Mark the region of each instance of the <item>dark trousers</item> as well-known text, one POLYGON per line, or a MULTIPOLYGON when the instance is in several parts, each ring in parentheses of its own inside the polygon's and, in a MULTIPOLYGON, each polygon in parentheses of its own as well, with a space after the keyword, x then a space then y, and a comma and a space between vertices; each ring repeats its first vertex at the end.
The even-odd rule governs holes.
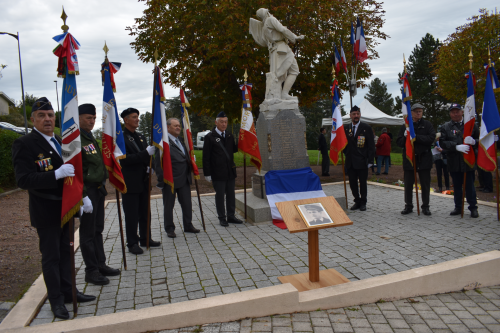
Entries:
POLYGON ((66 223, 62 229, 58 226, 46 228, 37 228, 37 232, 39 237, 39 248, 42 255, 42 270, 48 294, 48 299, 52 307, 56 305, 63 305, 65 299, 72 299, 72 289, 71 274, 70 253, 69 230, 69 223, 66 223))
POLYGON ((478 179, 479 177, 482 181, 481 180, 480 184, 484 189, 488 190, 493 191, 493 182, 492 173, 487 171, 481 170, 483 169, 478 168, 478 179))
MULTIPOLYGON (((129 248, 140 242, 144 244, 146 243, 148 211, 148 191, 146 190, 140 193, 128 193, 122 194, 122 202, 125 215, 125 223, 126 229, 127 245, 129 248), (139 226, 139 231, 140 237, 136 234, 139 226)), ((145 188, 148 188, 145 183, 145 188)))
POLYGON ((322 175, 324 175, 329 174, 330 164, 330 160, 329 155, 328 153, 324 154, 322 152, 322 175))
POLYGON ((390 156, 377 156, 377 173, 381 174, 380 173, 383 161, 384 163, 385 161, 385 173, 388 173, 389 169, 389 162, 390 156))
POLYGON ((367 200, 367 185, 368 169, 355 169, 351 168, 347 170, 349 180, 349 184, 352 194, 354 197, 354 202, 360 204, 365 204, 366 206, 367 200), (359 191, 358 188, 358 179, 359 181, 359 191))
POLYGON ((192 212, 191 191, 189 183, 186 178, 185 184, 183 186, 174 189, 174 193, 172 193, 171 186, 165 185, 162 190, 163 197, 164 213, 164 227, 166 232, 170 232, 175 230, 175 225, 173 221, 173 211, 175 203, 176 196, 178 196, 178 200, 182 210, 183 223, 184 229, 188 228, 189 229, 192 225, 192 212))
POLYGON ((235 212, 235 179, 230 179, 225 181, 213 181, 213 186, 216 193, 215 198, 216 207, 217 213, 219 220, 226 220, 226 210, 224 204, 224 197, 225 197, 227 212, 227 219, 231 219, 234 218, 235 212))
MULTIPOLYGON (((421 208, 429 208, 430 196, 430 181, 431 183, 430 169, 425 170, 421 170, 417 171, 418 175, 418 179, 420 183, 421 187, 420 194, 421 194, 422 202, 421 208)), ((415 182, 413 170, 404 170, 404 191, 405 203, 406 207, 413 208, 413 204, 412 202, 414 194, 413 186, 415 182)))
POLYGON ((435 161, 436 170, 437 174, 438 186, 440 188, 442 188, 442 176, 444 173, 444 177, 446 189, 449 189, 449 175, 447 167, 443 159, 440 159, 435 161))
MULTIPOLYGON (((474 186, 475 176, 475 171, 467 171, 466 174, 465 194, 467 201, 469 205, 469 210, 477 209, 477 204, 476 191, 474 186)), ((463 184, 464 172, 450 172, 453 181, 454 187, 454 200, 456 208, 461 209, 462 207, 462 200, 463 184)))
POLYGON ((98 270, 99 266, 104 265, 106 260, 104 250, 102 233, 104 228, 104 194, 96 187, 87 187, 87 194, 92 203, 93 209, 93 213, 83 213, 80 219, 80 225, 79 229, 80 239, 80 247, 85 265, 85 272, 90 273, 98 270))

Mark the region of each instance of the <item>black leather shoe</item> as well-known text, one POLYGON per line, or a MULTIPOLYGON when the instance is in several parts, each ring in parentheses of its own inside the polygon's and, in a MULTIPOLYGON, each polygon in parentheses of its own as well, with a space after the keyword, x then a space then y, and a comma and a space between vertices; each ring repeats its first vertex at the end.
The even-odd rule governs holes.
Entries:
POLYGON ((119 269, 115 269, 110 267, 106 265, 103 265, 99 267, 99 272, 104 276, 117 276, 121 273, 119 269))
POLYGON ((91 283, 95 285, 106 285, 110 283, 109 279, 102 275, 99 271, 94 271, 96 272, 92 272, 85 275, 85 281, 89 283, 91 283))
POLYGON ((359 207, 360 211, 366 211, 366 206, 367 205, 364 204, 360 205, 360 209, 359 207))
POLYGON ((439 187, 438 190, 439 193, 442 193, 443 192, 442 187, 439 187))
POLYGON ((224 227, 228 227, 229 225, 227 221, 223 220, 218 220, 220 221, 220 225, 224 227))
POLYGON ((406 207, 401 211, 402 216, 403 215, 406 215, 413 212, 412 208, 406 207))
POLYGON ((485 188, 484 188, 482 192, 485 193, 492 193, 492 190, 485 188))
POLYGON ((472 209, 474 210, 471 210, 470 216, 473 218, 478 218, 479 216, 477 209, 472 209))
POLYGON ((460 208, 456 208, 455 206, 454 210, 449 214, 453 216, 456 215, 461 215, 461 210, 460 208))
MULTIPOLYGON (((151 238, 149 241, 149 247, 159 247, 161 244, 161 242, 152 240, 151 238)), ((147 245, 146 242, 140 242, 140 244, 143 248, 144 247, 147 245)))
POLYGON ((376 174, 375 172, 375 175, 379 175, 381 174, 377 172, 376 174))
POLYGON ((135 244, 131 247, 129 247, 129 252, 130 252, 137 255, 142 254, 143 254, 143 250, 142 249, 138 244, 135 244))
POLYGON ((228 218, 227 222, 229 223, 238 224, 243 224, 243 221, 238 219, 239 218, 233 217, 232 218, 228 218))
POLYGON ((63 305, 56 305, 51 308, 51 309, 55 317, 58 318, 66 320, 69 319, 69 314, 65 306, 63 305))
POLYGON ((198 233, 201 231, 193 226, 189 226, 191 227, 184 229, 185 234, 186 232, 191 233, 198 233))
MULTIPOLYGON (((91 295, 87 295, 82 293, 78 291, 77 294, 77 302, 88 302, 92 301, 96 299, 96 296, 91 295)), ((70 296, 69 298, 65 299, 65 303, 72 303, 72 297, 70 296)))
POLYGON ((350 210, 356 210, 360 208, 360 204, 356 203, 354 205, 350 207, 350 210))
POLYGON ((384 173, 386 172, 382 173, 384 175, 388 175, 388 173, 384 173))
POLYGON ((422 213, 427 216, 430 216, 431 214, 430 210, 428 209, 430 208, 422 208, 422 213))
POLYGON ((176 235, 174 231, 169 231, 168 233, 167 231, 167 236, 170 238, 176 238, 176 235))

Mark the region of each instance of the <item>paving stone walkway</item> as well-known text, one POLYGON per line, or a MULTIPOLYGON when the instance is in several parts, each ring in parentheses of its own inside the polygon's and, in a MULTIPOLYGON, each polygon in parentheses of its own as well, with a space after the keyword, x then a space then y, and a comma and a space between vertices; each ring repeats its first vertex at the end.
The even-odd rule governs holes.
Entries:
MULTIPOLYGON (((110 277, 111 283, 102 287, 85 283, 80 250, 77 252, 76 265, 80 269, 77 275, 77 283, 80 291, 98 296, 97 301, 80 304, 78 318, 131 310, 236 292, 280 284, 278 276, 308 272, 307 233, 291 234, 270 224, 255 226, 249 224, 235 225, 225 228, 218 225, 213 196, 204 196, 202 201, 207 231, 196 234, 183 234, 182 229, 182 218, 178 202, 175 207, 175 219, 177 238, 169 239, 163 229, 163 209, 161 200, 152 200, 152 239, 162 241, 162 246, 136 256, 127 252, 128 271, 123 270, 120 276, 110 277)), ((416 213, 403 216, 399 213, 404 206, 403 191, 370 185, 367 212, 348 212, 354 225, 345 227, 320 230, 320 269, 335 269, 352 281, 397 272, 500 249, 500 224, 496 220, 496 208, 479 206, 480 219, 471 219, 468 213, 463 219, 448 215, 453 208, 453 199, 431 196, 431 210, 434 215, 418 217, 416 213)), ((123 267, 116 204, 108 204, 106 209, 105 246, 109 267, 123 267)), ((30 325, 52 322, 54 318, 47 302, 30 325)), ((193 224, 201 230, 201 221, 197 198, 193 198, 193 224)), ((324 186, 326 195, 343 196, 343 185, 324 186)))
POLYGON ((10 311, 15 304, 14 302, 0 302, 0 324, 6 316, 10 311))

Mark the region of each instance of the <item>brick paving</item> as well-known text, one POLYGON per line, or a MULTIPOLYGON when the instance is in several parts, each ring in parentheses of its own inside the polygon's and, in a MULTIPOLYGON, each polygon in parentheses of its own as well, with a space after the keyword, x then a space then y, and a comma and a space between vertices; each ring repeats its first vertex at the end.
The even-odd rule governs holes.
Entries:
MULTIPOLYGON (((162 241, 162 246, 136 256, 127 252, 128 270, 116 277, 110 277, 111 283, 104 287, 85 284, 81 253, 77 251, 76 266, 80 269, 76 277, 79 291, 98 296, 97 301, 80 304, 78 318, 131 310, 254 289, 280 284, 278 276, 308 272, 307 233, 291 234, 270 224, 255 226, 249 224, 220 227, 216 215, 213 195, 201 199, 208 231, 197 234, 182 233, 180 206, 176 204, 174 214, 177 238, 169 239, 163 229, 163 209, 161 200, 152 200, 152 239, 162 241)), ((320 269, 334 268, 352 281, 397 272, 500 249, 500 224, 496 220, 496 208, 479 206, 480 219, 471 219, 468 213, 463 219, 448 215, 453 208, 453 199, 431 196, 431 206, 432 216, 401 215, 400 211, 404 206, 403 191, 370 185, 367 212, 348 212, 354 225, 345 227, 320 230, 320 269)), ((112 268, 122 266, 122 258, 116 204, 108 204, 106 210, 105 241, 108 263, 112 268)), ((388 323, 370 323, 371 327, 354 326, 350 316, 350 324, 340 321, 333 326, 322 328, 314 323, 324 322, 318 319, 303 321, 295 331, 340 331, 344 330, 367 331, 383 331, 388 323)), ((47 302, 30 325, 50 322, 54 320, 47 302)), ((213 331, 224 332, 226 328, 246 330, 245 321, 240 323, 215 325, 213 331)), ((193 198, 193 224, 201 230, 201 222, 197 198, 193 198)), ((410 323, 403 318, 388 318, 390 327, 405 329, 410 323)), ((326 195, 343 196, 343 185, 324 186, 326 195)), ((287 327, 267 325, 263 318, 256 326, 269 331, 288 331, 287 327)), ((368 325, 365 317, 360 317, 354 325, 368 325)), ((410 303, 411 307, 400 305, 409 311, 415 307, 410 303)), ((486 294, 493 295, 496 288, 486 294)))

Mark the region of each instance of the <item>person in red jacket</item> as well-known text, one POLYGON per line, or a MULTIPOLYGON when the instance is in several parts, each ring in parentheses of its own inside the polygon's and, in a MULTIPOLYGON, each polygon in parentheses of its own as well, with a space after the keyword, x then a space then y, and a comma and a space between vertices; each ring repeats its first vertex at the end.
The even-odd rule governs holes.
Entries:
POLYGON ((383 160, 385 164, 385 170, 384 175, 387 175, 389 170, 389 161, 391 149, 391 140, 387 132, 387 128, 383 128, 382 133, 379 138, 376 144, 377 166, 377 171, 376 175, 380 175, 382 163, 383 160))

